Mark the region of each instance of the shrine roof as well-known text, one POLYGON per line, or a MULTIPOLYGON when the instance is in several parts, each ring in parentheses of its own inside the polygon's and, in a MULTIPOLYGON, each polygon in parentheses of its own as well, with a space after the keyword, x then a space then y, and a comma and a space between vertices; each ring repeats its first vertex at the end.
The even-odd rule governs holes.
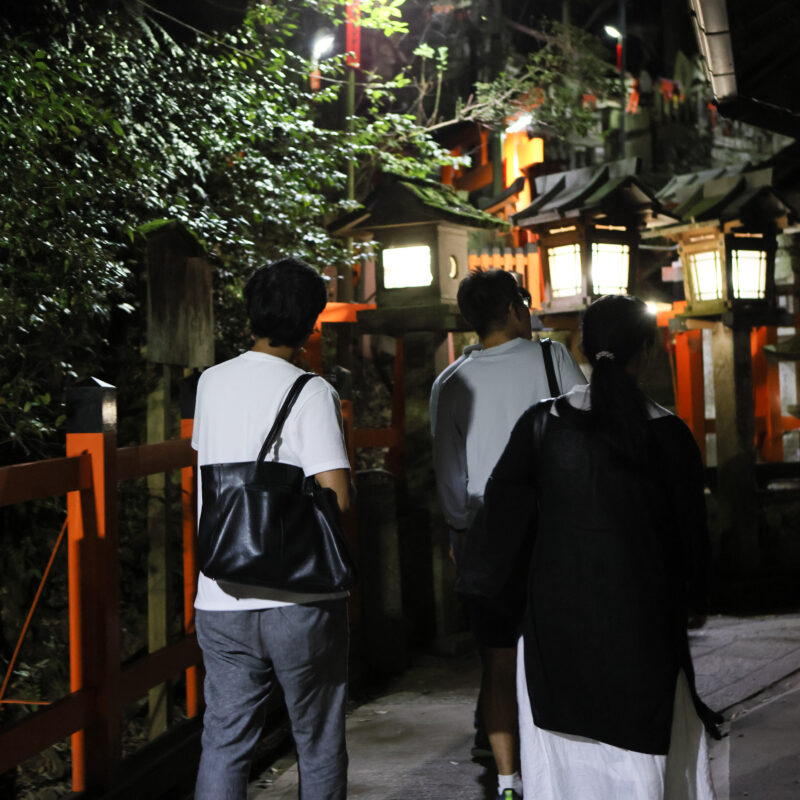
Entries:
POLYGON ((535 181, 537 196, 529 206, 512 217, 512 223, 527 228, 561 219, 612 212, 640 216, 651 216, 660 214, 660 204, 654 192, 638 178, 639 160, 634 158, 537 177, 535 181))
POLYGON ((475 228, 502 229, 508 227, 507 223, 476 208, 464 197, 451 187, 429 179, 411 178, 384 174, 380 185, 363 201, 363 206, 333 223, 330 228, 335 235, 346 235, 358 230, 427 222, 448 222, 458 225, 475 228))

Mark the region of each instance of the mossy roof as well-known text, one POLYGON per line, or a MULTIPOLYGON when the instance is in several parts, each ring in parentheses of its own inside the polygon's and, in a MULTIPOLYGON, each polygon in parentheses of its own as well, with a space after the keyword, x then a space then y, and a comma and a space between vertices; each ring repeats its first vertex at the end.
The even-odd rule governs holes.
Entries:
POLYGON ((427 222, 445 221, 471 228, 504 229, 508 227, 508 223, 478 209, 451 187, 432 180, 387 175, 364 202, 364 207, 336 221, 331 227, 332 232, 341 233, 361 229, 369 229, 389 225, 397 225, 427 222))

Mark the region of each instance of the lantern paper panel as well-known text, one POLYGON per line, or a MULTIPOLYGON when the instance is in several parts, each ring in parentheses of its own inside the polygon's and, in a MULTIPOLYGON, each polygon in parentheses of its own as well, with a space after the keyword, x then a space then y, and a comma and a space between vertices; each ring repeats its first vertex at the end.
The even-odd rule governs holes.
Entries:
POLYGON ((581 295, 582 291, 581 256, 581 249, 580 244, 575 243, 554 247, 548 249, 548 258, 552 299, 581 295))
POLYGON ((723 298, 722 270, 719 251, 712 251, 698 252, 690 254, 689 258, 693 279, 694 291, 697 301, 711 301, 723 298))
POLYGON ((731 253, 731 271, 734 296, 737 299, 764 299, 766 294, 766 284, 767 252, 760 250, 745 250, 733 249, 731 253))
POLYGON ((594 295, 623 294, 628 294, 630 251, 629 245, 625 244, 602 242, 593 242, 592 247, 592 256, 591 277, 594 295))
POLYGON ((417 246, 400 247, 384 249, 382 254, 383 262, 383 284, 385 289, 390 289, 431 286, 433 279, 433 273, 431 267, 431 248, 426 245, 415 245, 417 246))

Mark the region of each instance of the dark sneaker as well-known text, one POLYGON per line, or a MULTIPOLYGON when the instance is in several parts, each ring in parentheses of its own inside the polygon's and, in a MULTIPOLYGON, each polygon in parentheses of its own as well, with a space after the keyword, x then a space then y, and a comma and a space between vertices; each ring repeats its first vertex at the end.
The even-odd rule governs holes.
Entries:
POLYGON ((494 758, 487 733, 482 726, 477 728, 471 753, 472 757, 479 759, 494 758))
POLYGON ((523 796, 519 793, 511 789, 506 789, 497 796, 497 800, 523 800, 523 796))

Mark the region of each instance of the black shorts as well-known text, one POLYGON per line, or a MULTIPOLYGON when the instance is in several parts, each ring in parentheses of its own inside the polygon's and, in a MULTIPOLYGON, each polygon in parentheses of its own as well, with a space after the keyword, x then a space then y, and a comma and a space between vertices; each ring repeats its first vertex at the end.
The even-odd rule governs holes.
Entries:
POLYGON ((468 622, 479 646, 494 648, 512 648, 516 647, 520 632, 520 615, 516 613, 512 614, 504 609, 499 608, 490 600, 474 595, 462 594, 461 598, 465 609, 468 622))
MULTIPOLYGON (((524 584, 518 579, 507 587, 495 598, 485 598, 476 594, 460 593, 468 623, 480 647, 503 648, 517 647, 525 601, 524 584)), ((450 541, 457 569, 463 554, 466 531, 450 529, 450 541)))

